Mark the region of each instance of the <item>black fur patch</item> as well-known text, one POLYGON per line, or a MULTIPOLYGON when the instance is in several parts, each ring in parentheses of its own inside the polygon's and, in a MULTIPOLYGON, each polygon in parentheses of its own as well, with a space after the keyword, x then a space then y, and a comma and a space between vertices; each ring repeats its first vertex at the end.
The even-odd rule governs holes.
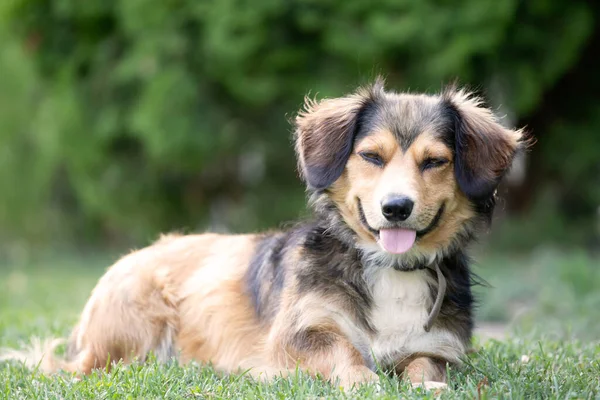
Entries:
POLYGON ((316 226, 308 232, 303 245, 303 254, 305 261, 297 271, 298 290, 301 294, 307 292, 320 293, 343 305, 353 317, 357 323, 367 329, 372 330, 368 318, 372 301, 364 280, 362 266, 357 251, 353 249, 327 232, 325 227, 316 226))
POLYGON ((273 316, 278 310, 280 296, 285 280, 285 268, 282 264, 281 260, 285 253, 285 247, 289 242, 290 236, 290 232, 269 234, 262 237, 256 248, 255 253, 251 261, 246 274, 246 281, 257 315, 261 318, 273 316))
MULTIPOLYGON (((461 338, 463 342, 468 343, 471 337, 474 325, 473 318, 473 312, 475 301, 471 288, 476 282, 469 266, 470 260, 462 250, 458 250, 443 258, 439 265, 447 281, 447 287, 446 292, 440 313, 435 324, 455 333, 461 338)), ((437 289, 431 287, 431 293, 433 299, 437 296, 437 289)), ((432 271, 432 275, 436 274, 432 271)))
MULTIPOLYGON (((352 152, 359 127, 363 120, 363 114, 368 113, 371 108, 375 106, 372 98, 365 98, 353 119, 341 130, 339 121, 331 119, 325 119, 321 122, 320 133, 323 137, 320 141, 319 149, 306 149, 307 155, 305 158, 305 177, 309 187, 313 190, 318 190, 325 189, 335 182, 341 175, 352 152), (309 152, 310 151, 320 154, 319 159, 313 160, 309 152)), ((306 133, 307 136, 312 133, 306 133)))
POLYGON ((441 108, 450 120, 453 133, 455 160, 455 175, 458 185, 471 201, 484 211, 492 204, 489 200, 493 198, 497 187, 511 165, 515 155, 524 147, 523 143, 519 142, 515 145, 507 135, 507 131, 492 117, 473 112, 469 113, 463 112, 459 106, 452 101, 452 94, 444 93, 441 102, 441 108))
MULTIPOLYGON (((452 102, 445 100, 443 103, 443 108, 446 114, 450 117, 452 126, 452 132, 454 133, 455 169, 455 175, 461 190, 473 200, 478 202, 487 200, 493 192, 498 183, 499 179, 495 181, 488 181, 478 177, 466 161, 468 146, 467 147, 466 129, 464 121, 459 110, 452 102)), ((485 135, 480 138, 485 141, 485 135)))
MULTIPOLYGON (((490 224, 496 201, 493 189, 484 189, 481 185, 481 180, 476 180, 472 179, 472 172, 466 167, 463 154, 466 150, 466 145, 464 137, 464 128, 460 113, 454 104, 447 100, 442 100, 440 106, 443 113, 448 122, 447 127, 442 133, 441 138, 450 149, 452 149, 454 156, 454 169, 457 182, 464 193, 479 193, 484 192, 489 193, 485 196, 481 196, 469 197, 474 207, 475 212, 484 217, 490 224)), ((484 185, 495 188, 499 182, 489 182, 484 185)))

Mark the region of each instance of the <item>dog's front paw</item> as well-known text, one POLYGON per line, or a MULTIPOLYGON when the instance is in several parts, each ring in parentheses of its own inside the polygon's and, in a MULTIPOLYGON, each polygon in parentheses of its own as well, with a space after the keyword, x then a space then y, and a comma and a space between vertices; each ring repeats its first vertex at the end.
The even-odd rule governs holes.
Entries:
POLYGON ((340 380, 338 384, 346 390, 349 390, 353 388, 357 388, 359 385, 364 384, 372 383, 379 384, 379 376, 368 368, 364 366, 354 366, 347 369, 344 373, 339 376, 340 380))
POLYGON ((421 388, 427 391, 433 391, 436 395, 441 393, 442 391, 447 389, 448 385, 447 384, 443 382, 433 381, 426 381, 422 382, 413 382, 412 385, 412 389, 421 388))

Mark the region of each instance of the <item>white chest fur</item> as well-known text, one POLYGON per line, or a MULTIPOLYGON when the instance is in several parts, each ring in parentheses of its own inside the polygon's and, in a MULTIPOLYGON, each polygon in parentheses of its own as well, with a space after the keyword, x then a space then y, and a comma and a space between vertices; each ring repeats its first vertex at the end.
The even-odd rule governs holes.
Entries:
POLYGON ((428 333, 424 330, 423 326, 426 321, 434 300, 432 296, 430 287, 437 284, 436 280, 425 270, 407 272, 397 271, 391 268, 386 268, 376 272, 371 281, 371 291, 374 302, 371 315, 371 322, 378 333, 370 337, 371 350, 376 361, 386 364, 399 361, 399 358, 405 357, 415 353, 426 353, 440 356, 450 361, 455 361, 463 354, 465 349, 463 344, 453 332, 434 326, 428 333))

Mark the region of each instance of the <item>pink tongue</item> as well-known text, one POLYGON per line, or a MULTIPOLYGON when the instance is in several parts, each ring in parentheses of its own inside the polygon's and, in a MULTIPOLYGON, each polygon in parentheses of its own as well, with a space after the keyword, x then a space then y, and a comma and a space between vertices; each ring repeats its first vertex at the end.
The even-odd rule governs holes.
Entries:
POLYGON ((380 229, 380 238, 379 243, 387 252, 397 254, 403 253, 409 250, 414 244, 416 237, 416 231, 404 229, 380 229))

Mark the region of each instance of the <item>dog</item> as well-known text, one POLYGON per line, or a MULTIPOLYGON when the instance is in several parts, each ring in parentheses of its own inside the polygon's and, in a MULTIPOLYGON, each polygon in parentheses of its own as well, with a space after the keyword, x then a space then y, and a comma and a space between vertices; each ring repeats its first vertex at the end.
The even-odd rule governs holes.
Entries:
POLYGON ((313 217, 286 230, 255 234, 227 235, 216 234, 166 235, 150 246, 124 256, 109 269, 95 287, 68 342, 66 359, 54 355, 55 341, 28 351, 5 350, 2 359, 19 359, 48 373, 62 370, 85 375, 98 368, 109 368, 113 361, 143 360, 152 352, 161 363, 174 359, 212 364, 217 370, 229 373, 246 370, 259 380, 286 375, 297 368, 348 388, 364 382, 378 382, 377 368, 400 375, 414 384, 429 382, 445 384, 447 365, 457 365, 469 349, 473 328, 473 277, 466 248, 491 222, 497 187, 516 155, 527 146, 524 131, 504 127, 476 96, 453 86, 436 95, 387 92, 381 79, 344 97, 318 101, 308 98, 295 119, 294 141, 300 175, 306 184, 313 217))

